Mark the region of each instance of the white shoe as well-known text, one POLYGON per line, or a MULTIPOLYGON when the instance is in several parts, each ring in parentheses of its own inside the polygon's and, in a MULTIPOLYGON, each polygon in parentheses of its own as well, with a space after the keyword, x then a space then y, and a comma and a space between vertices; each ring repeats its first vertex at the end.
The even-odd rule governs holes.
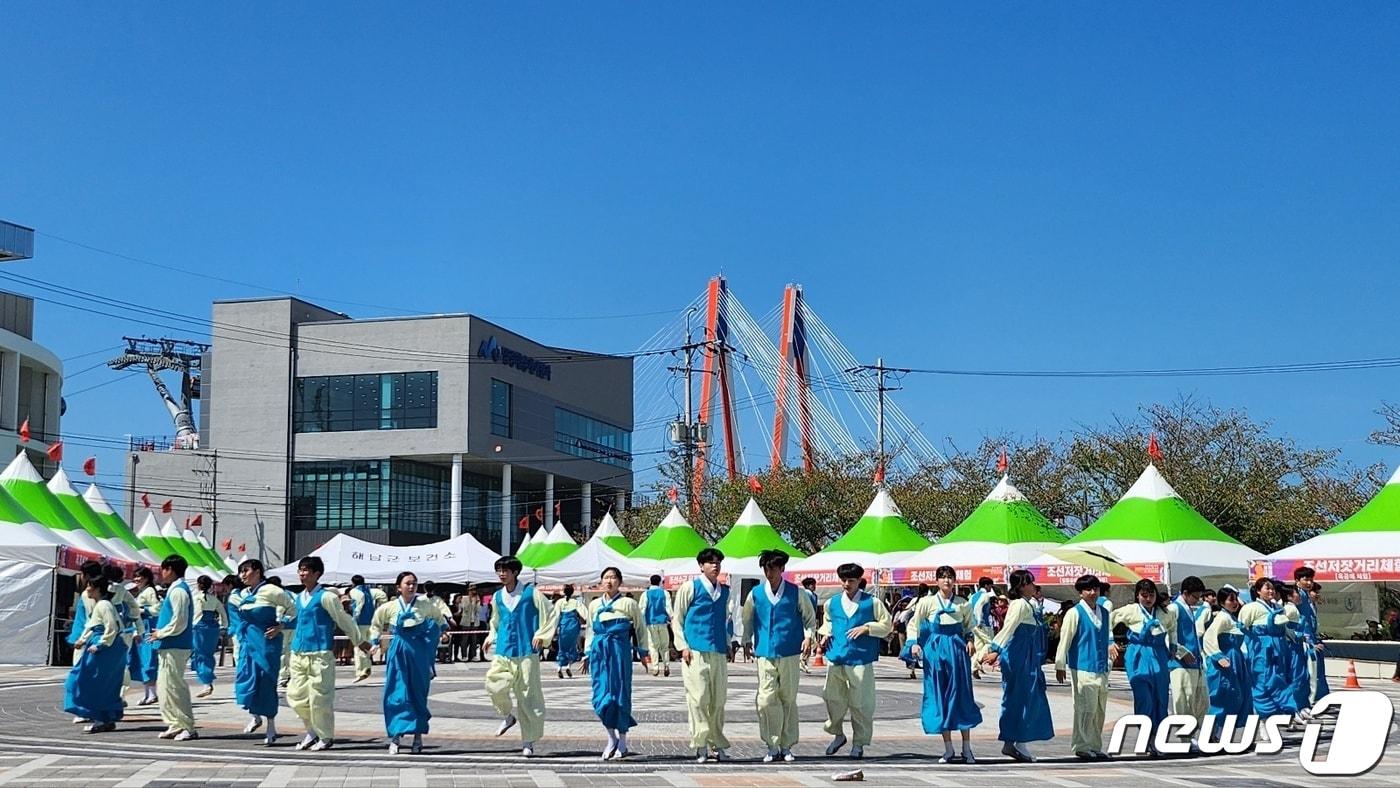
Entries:
POLYGON ((400 751, 400 741, 399 737, 394 737, 390 739, 388 746, 388 755, 398 755, 400 751))
POLYGON ((779 753, 773 749, 769 749, 767 753, 763 756, 762 761, 765 763, 771 763, 778 757, 779 753))
POLYGON ((174 728, 168 728, 168 729, 159 734, 158 733, 158 738, 167 740, 175 738, 180 731, 174 728))
POLYGON ((245 726, 243 730, 244 734, 251 734, 257 731, 263 724, 263 717, 254 715, 245 726))
POLYGON ((954 750, 948 749, 944 754, 939 757, 938 762, 940 764, 947 764, 952 763, 956 757, 954 750))
POLYGON ((726 749, 721 748, 715 750, 712 757, 717 762, 726 762, 731 760, 726 749))
POLYGON ((213 685, 208 685, 202 690, 196 694, 196 697, 207 697, 213 694, 213 685))
POLYGON ((75 716, 72 721, 72 724, 77 725, 90 724, 92 720, 78 716, 75 716))
POLYGON ((967 764, 975 764, 976 760, 972 751, 970 748, 964 748, 961 755, 967 764))
POLYGON ((617 752, 617 746, 615 743, 611 743, 605 747, 601 755, 600 760, 607 761, 613 758, 617 752))
POLYGON ((534 750, 534 742, 525 742, 522 751, 522 756, 526 758, 533 757, 535 753, 534 750))
POLYGON ((306 749, 312 751, 323 751, 329 749, 333 746, 333 741, 329 739, 318 739, 306 749))
POLYGON ((197 732, 192 730, 181 730, 172 738, 176 741, 188 741, 200 738, 197 732))
POLYGON ((863 746, 859 745, 853 745, 850 755, 851 758, 856 759, 863 759, 864 751, 863 746))
POLYGON ((696 749, 696 763, 700 764, 704 764, 708 762, 708 751, 704 748, 696 749))
POLYGON ((788 750, 783 750, 782 755, 784 762, 794 762, 796 758, 789 748, 788 750))
POLYGON ((317 740, 314 734, 308 733, 301 741, 296 744, 294 749, 300 751, 306 750, 316 743, 317 740))
POLYGON ((502 722, 495 735, 498 737, 503 735, 517 724, 517 718, 512 714, 508 714, 502 722))
POLYGON ((825 755, 830 756, 835 755, 839 750, 847 744, 848 740, 844 734, 837 734, 825 750, 825 755))

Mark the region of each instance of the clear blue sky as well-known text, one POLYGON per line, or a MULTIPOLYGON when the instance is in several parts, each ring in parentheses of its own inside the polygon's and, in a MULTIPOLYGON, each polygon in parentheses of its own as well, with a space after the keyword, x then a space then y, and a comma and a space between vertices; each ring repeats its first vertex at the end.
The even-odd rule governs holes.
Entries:
MULTIPOLYGON (((572 322, 536 318, 678 310, 720 269, 755 315, 766 312, 792 280, 860 358, 916 367, 1067 369, 1267 364, 1395 355, 1395 274, 1400 235, 1399 6, 1379 3, 1303 8, 1273 4, 1058 4, 967 10, 936 3, 833 11, 808 5, 426 4, 422 6, 91 4, 20 2, 6 4, 0 133, 0 216, 49 234, 150 261, 299 294, 359 316, 402 312, 476 311, 543 341, 612 352, 635 349, 664 316, 572 322)), ((1364 442, 1383 398, 1400 399, 1400 371, 1392 369, 1273 377, 1083 381, 920 377, 897 396, 934 441, 970 445, 986 432, 1053 433, 1185 393, 1246 410, 1306 445, 1340 446, 1357 465, 1400 458, 1364 442)), ((263 295, 265 291, 160 270, 39 236, 34 260, 2 270, 206 317, 211 299, 263 295)), ((67 431, 87 434, 170 433, 169 421, 142 377, 112 383, 100 353, 69 361, 67 431)), ((37 337, 65 358, 116 347, 120 335, 159 329, 40 304, 37 337)), ((104 483, 120 480, 116 453, 104 453, 104 483)))

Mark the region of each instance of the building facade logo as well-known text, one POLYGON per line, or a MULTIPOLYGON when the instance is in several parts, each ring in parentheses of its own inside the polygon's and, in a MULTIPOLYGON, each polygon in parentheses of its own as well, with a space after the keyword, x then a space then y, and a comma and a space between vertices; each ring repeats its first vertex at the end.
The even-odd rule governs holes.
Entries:
POLYGON ((512 350, 500 344, 494 335, 479 343, 478 356, 519 370, 545 380, 550 380, 552 373, 551 365, 517 351, 512 350))

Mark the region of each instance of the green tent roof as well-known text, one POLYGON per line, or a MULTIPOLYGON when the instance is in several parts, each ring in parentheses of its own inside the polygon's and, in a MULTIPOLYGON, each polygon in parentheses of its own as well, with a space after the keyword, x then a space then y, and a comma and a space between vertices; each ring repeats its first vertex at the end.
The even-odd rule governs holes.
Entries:
POLYGON ((755 500, 750 497, 743 511, 732 528, 715 546, 727 558, 746 558, 758 556, 762 551, 772 549, 782 550, 792 557, 804 557, 804 554, 785 541, 768 520, 755 500))
POLYGON ((162 533, 159 525, 153 512, 147 511, 144 519, 136 535, 157 560, 162 561, 170 556, 179 554, 162 533))
POLYGON ((1327 531, 1327 533, 1400 532, 1400 468, 1398 468, 1377 494, 1355 513, 1327 531))
POLYGON ((55 530, 64 531, 85 531, 96 538, 105 535, 105 529, 99 529, 98 533, 92 533, 70 514, 68 510, 48 488, 37 471, 29 461, 25 453, 20 452, 0 476, 0 484, 31 517, 27 518, 55 530))
POLYGON ((532 544, 528 559, 522 559, 522 563, 533 568, 542 568, 563 559, 577 550, 578 546, 561 522, 557 522, 544 539, 536 539, 532 544))
POLYGON ((633 552, 633 547, 620 530, 610 513, 606 513, 594 533, 594 537, 597 538, 610 548, 625 556, 633 552))
POLYGON ((938 540, 939 544, 963 542, 985 542, 998 544, 1037 543, 1064 543, 1068 538, 1028 501, 1004 475, 998 484, 972 513, 950 532, 938 540))
POLYGON ((144 543, 138 539, 130 526, 115 512, 102 495, 96 484, 91 484, 82 496, 89 506, 107 525, 108 529, 124 540, 129 545, 138 551, 147 549, 144 543))
POLYGON ((648 538, 628 554, 628 558, 660 561, 684 558, 694 559, 700 551, 708 547, 708 543, 697 533, 685 519, 677 507, 673 506, 668 514, 648 538))
POLYGON ((926 548, 930 541, 910 526, 887 491, 880 489, 863 515, 848 532, 820 552, 864 552, 876 554, 917 551, 926 548))
POLYGON ((1117 540, 1163 543, 1185 540, 1214 541, 1238 545, 1239 543, 1203 517, 1187 504, 1161 475, 1154 465, 1150 464, 1122 498, 1090 526, 1069 540, 1068 544, 1117 540))

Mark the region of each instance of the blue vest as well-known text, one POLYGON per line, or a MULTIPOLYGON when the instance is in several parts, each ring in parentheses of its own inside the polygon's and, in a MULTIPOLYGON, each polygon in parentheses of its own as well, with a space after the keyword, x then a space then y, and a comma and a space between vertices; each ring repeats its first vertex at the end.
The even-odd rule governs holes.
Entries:
POLYGON ((831 628, 831 642, 826 654, 826 659, 833 664, 844 665, 861 665, 874 663, 878 659, 881 640, 868 634, 853 642, 845 636, 848 631, 875 621, 873 596, 866 592, 860 592, 857 598, 857 609, 853 615, 847 616, 842 600, 845 596, 844 591, 828 601, 826 615, 831 628))
POLYGON ((175 635, 163 638, 157 641, 157 649, 192 649, 193 641, 192 625, 194 620, 193 598, 185 581, 179 580, 170 586, 162 603, 156 625, 157 629, 167 626, 173 617, 172 598, 177 594, 183 594, 187 601, 188 618, 187 625, 183 631, 175 635))
POLYGON ((1201 670, 1203 665, 1201 640, 1197 632, 1193 615, 1194 610, 1187 606, 1179 597, 1172 603, 1178 616, 1175 637, 1176 643, 1187 649, 1194 656, 1194 663, 1188 666, 1182 663, 1173 655, 1169 660, 1169 669, 1182 669, 1201 670))
POLYGON ((70 645, 75 645, 82 632, 86 626, 87 613, 84 599, 85 593, 80 593, 75 605, 75 613, 66 642, 70 645))
POLYGON ((667 597, 664 589, 656 585, 647 589, 645 596, 644 623, 649 626, 666 624, 671 620, 667 606, 667 597))
POLYGON ((712 601, 700 580, 696 578, 693 582, 693 598, 683 617, 683 632, 691 650, 702 652, 727 654, 729 641, 728 628, 728 615, 729 587, 721 584, 719 599, 712 601))
POLYGON ((1316 642, 1318 631, 1318 619, 1316 610, 1307 592, 1299 587, 1296 606, 1299 611, 1299 631, 1311 642, 1316 642))
POLYGON ((498 618, 497 630, 495 634, 495 646, 496 654, 503 657, 516 658, 525 657, 536 653, 533 643, 534 636, 539 627, 539 612, 534 600, 532 584, 520 584, 519 600, 514 610, 509 609, 504 602, 505 592, 504 588, 498 590, 493 599, 498 618))
POLYGON ((295 598, 297 613, 291 651, 298 653, 309 653, 332 650, 336 628, 334 622, 322 606, 322 597, 326 591, 325 586, 318 586, 304 603, 300 593, 295 598))
POLYGON ((779 601, 776 605, 769 601, 766 582, 751 591, 754 609, 753 627, 754 653, 760 657, 771 659, 793 656, 801 652, 804 630, 800 610, 797 586, 784 582, 781 588, 779 601))
POLYGON ((369 586, 365 585, 361 585, 356 587, 363 595, 363 600, 355 610, 353 616, 356 623, 361 626, 369 626, 372 621, 375 610, 374 599, 369 586))
POLYGON ((1108 657, 1109 625, 1109 613, 1102 607, 1096 605, 1094 614, 1099 620, 1097 629, 1086 608, 1082 604, 1073 607, 1079 617, 1075 639, 1067 651, 1066 663, 1068 667, 1078 671, 1105 673, 1109 671, 1108 657))

